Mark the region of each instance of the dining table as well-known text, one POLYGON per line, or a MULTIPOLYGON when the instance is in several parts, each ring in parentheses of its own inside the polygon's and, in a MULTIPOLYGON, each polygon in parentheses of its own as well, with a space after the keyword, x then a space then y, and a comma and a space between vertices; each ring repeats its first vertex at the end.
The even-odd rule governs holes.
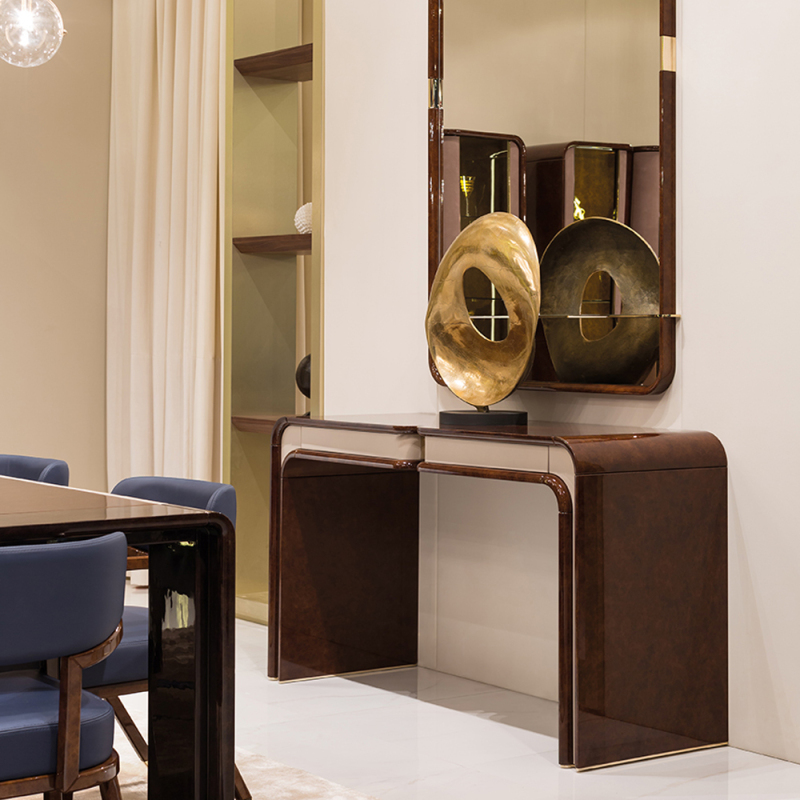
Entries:
POLYGON ((98 492, 0 476, 0 546, 83 539, 121 530, 132 547, 146 545, 149 552, 149 619, 148 800, 234 800, 234 625, 235 537, 232 522, 217 513, 98 492))

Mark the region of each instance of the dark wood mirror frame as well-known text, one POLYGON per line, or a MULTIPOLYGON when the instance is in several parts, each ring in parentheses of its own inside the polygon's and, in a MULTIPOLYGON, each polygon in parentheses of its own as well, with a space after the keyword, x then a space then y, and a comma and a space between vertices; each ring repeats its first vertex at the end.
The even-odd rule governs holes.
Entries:
MULTIPOLYGON (((660 0, 660 28, 662 59, 660 75, 660 225, 659 229, 660 287, 659 354, 654 376, 647 385, 580 384, 555 381, 525 380, 518 385, 519 389, 635 395, 659 394, 665 391, 672 382, 675 373, 676 309, 676 248, 675 237, 676 215, 676 78, 674 58, 674 44, 676 33, 676 0, 660 0)), ((444 124, 442 103, 444 0, 429 0, 429 74, 430 92, 429 115, 429 290, 441 259, 442 192, 442 145, 444 124)), ((432 363, 431 370, 438 383, 444 384, 432 363)))

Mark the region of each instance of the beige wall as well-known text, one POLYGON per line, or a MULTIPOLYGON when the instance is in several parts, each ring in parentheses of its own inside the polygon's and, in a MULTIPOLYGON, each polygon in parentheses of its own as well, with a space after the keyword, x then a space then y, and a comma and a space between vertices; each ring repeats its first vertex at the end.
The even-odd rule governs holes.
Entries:
MULTIPOLYGON (((677 379, 665 395, 652 398, 595 397, 560 393, 516 392, 506 404, 526 408, 533 418, 710 430, 725 444, 730 464, 730 604, 731 744, 800 763, 800 626, 797 619, 800 606, 800 540, 795 503, 797 476, 795 454, 800 443, 797 402, 800 386, 796 368, 795 301, 800 285, 797 255, 800 250, 800 201, 791 178, 800 168, 796 138, 800 117, 794 83, 800 64, 795 32, 800 24, 800 8, 795 0, 755 4, 747 0, 679 0, 678 59, 678 273, 679 322, 677 379)), ((391 332, 368 326, 378 340, 370 346, 394 369, 391 379, 358 369, 358 362, 327 359, 326 383, 343 387, 337 398, 336 412, 381 412, 430 410, 424 394, 432 379, 407 359, 425 315, 425 298, 409 297, 406 305, 392 304, 391 332), (408 338, 393 335, 405 329, 408 338)), ((407 280, 415 280, 427 270, 424 255, 408 246, 407 224, 416 238, 419 225, 416 186, 403 181, 393 185, 384 171, 358 171, 352 197, 380 198, 392 194, 391 212, 404 208, 385 240, 403 255, 407 280)), ((368 288, 377 297, 394 290, 394 273, 383 271, 381 257, 370 262, 352 237, 352 257, 327 251, 326 273, 351 286, 358 286, 368 262, 379 272, 368 288)), ((337 315, 329 294, 326 309, 326 347, 333 351, 358 353, 365 335, 346 315, 337 315)), ((378 64, 370 38, 355 39, 338 56, 343 63, 366 62, 372 71, 388 72, 394 54, 388 50, 378 64)), ((463 500, 477 503, 473 486, 461 492, 426 492, 424 499, 443 518, 456 519, 463 500)), ((416 139, 390 152, 395 175, 416 174, 424 160, 416 139)), ((408 87, 422 94, 418 70, 424 69, 426 52, 411 50, 403 65, 407 84, 391 86, 397 97, 408 87)), ((483 518, 504 510, 503 493, 488 486, 481 492, 483 518)), ((440 389, 439 405, 453 408, 457 403, 449 392, 440 389)), ((406 23, 418 19, 417 2, 407 4, 406 23)), ((329 147, 326 173, 341 172, 331 161, 337 151, 329 147)), ((328 84, 345 70, 328 63, 328 84)), ((467 519, 459 536, 471 535, 467 519)))
POLYGON ((683 271, 683 426, 710 428, 724 441, 729 461, 731 743, 800 763, 800 625, 797 618, 800 605, 800 539, 798 535, 796 451, 800 445, 795 298, 799 293, 800 201, 792 177, 800 173, 800 155, 796 143, 800 120, 794 78, 800 69, 796 35, 800 20, 800 5, 794 0, 780 0, 754 5, 744 0, 682 0, 679 31, 682 72, 680 101, 679 240, 683 271))
POLYGON ((54 60, 38 68, 22 69, 0 62, 0 233, 1 251, 0 332, 3 378, 0 388, 0 451, 58 457, 69 461, 72 486, 105 489, 105 371, 106 241, 111 44, 111 3, 94 0, 57 0, 68 33, 54 60))
POLYGON ((325 7, 324 306, 324 409, 326 414, 404 411, 435 405, 435 386, 429 378, 423 320, 427 295, 427 0, 380 2, 373 0, 329 0, 325 7))

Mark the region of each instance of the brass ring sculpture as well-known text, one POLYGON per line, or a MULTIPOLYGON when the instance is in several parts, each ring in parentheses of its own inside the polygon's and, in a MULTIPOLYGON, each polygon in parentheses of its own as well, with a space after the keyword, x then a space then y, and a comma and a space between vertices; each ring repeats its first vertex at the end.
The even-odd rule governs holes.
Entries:
POLYGON ((657 358, 659 338, 659 260, 645 240, 632 229, 611 219, 595 217, 573 223, 558 233, 543 254, 541 266, 542 294, 542 323, 552 363, 560 380, 572 383, 594 383, 629 384, 642 382, 657 358), (598 271, 605 271, 614 280, 622 299, 622 314, 614 328, 602 338, 591 341, 584 337, 579 319, 549 318, 580 314, 583 291, 589 278, 598 271))
POLYGON ((513 391, 528 369, 531 361, 540 303, 538 255, 529 230, 521 220, 509 213, 497 212, 479 218, 460 233, 442 259, 432 286, 426 319, 426 334, 432 359, 444 382, 457 397, 478 408, 484 408, 505 398, 513 391), (509 332, 503 341, 492 341, 481 334, 470 321, 464 293, 464 273, 474 266, 489 279, 501 296, 507 309, 509 332))

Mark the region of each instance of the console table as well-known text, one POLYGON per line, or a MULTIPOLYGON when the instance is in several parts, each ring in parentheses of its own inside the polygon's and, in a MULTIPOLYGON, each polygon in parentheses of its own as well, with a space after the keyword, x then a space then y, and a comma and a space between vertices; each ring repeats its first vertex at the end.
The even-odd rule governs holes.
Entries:
POLYGON ((440 428, 434 414, 403 418, 281 418, 273 430, 268 674, 286 680, 415 664, 417 659, 419 474, 431 473, 543 484, 554 493, 558 507, 559 580, 559 764, 584 769, 725 744, 728 737, 727 590, 727 471, 725 451, 713 434, 554 423, 492 429, 440 428))

